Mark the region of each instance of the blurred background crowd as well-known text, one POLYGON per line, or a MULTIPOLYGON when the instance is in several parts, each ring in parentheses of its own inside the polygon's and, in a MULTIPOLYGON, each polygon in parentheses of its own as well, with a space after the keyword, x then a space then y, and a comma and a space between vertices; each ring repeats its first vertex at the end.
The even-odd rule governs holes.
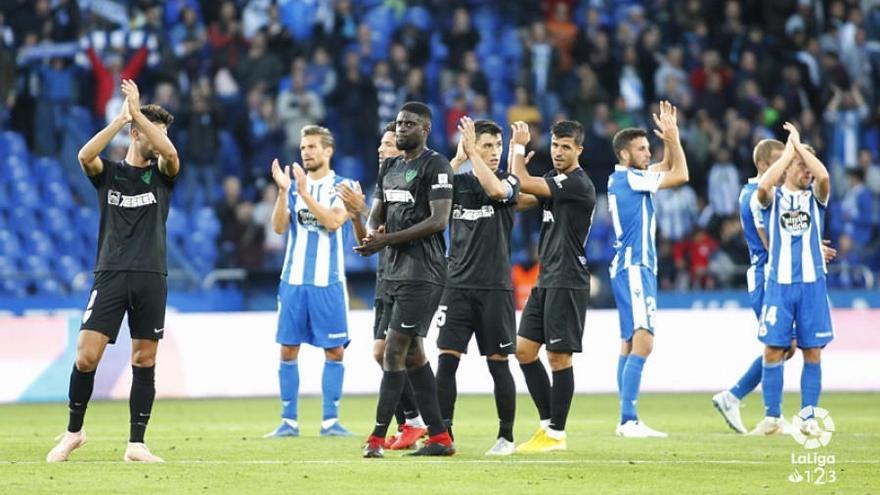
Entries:
MULTIPOLYGON (((829 276, 834 288, 873 288, 880 265, 880 0, 410 0, 0 0, 0 273, 4 273, 0 294, 73 293, 88 288, 94 260, 98 216, 94 192, 75 160, 77 149, 119 111, 121 78, 135 79, 145 101, 162 105, 177 117, 169 132, 182 157, 183 166, 168 223, 171 284, 193 291, 220 290, 270 302, 286 240, 272 232, 269 220, 276 192, 268 170, 274 156, 287 163, 298 160, 299 128, 320 123, 332 129, 338 146, 331 164, 338 174, 360 181, 365 191, 372 190, 377 168, 376 148, 383 127, 404 101, 423 100, 435 111, 430 146, 452 157, 458 138, 456 124, 461 115, 495 120, 506 130, 515 119, 530 123, 535 157, 529 165, 534 174, 551 169, 548 128, 560 118, 580 120, 587 132, 581 162, 601 195, 586 252, 597 283, 596 305, 611 303, 606 281, 613 236, 604 195, 615 160, 610 139, 621 127, 652 126, 650 115, 661 98, 679 107, 679 122, 691 176, 690 184, 656 194, 661 290, 742 288, 749 260, 738 216, 739 187, 755 172, 750 152, 760 138, 785 139, 781 124, 791 120, 831 170, 833 191, 825 234, 840 251, 829 276)), ((514 276, 520 299, 537 277, 536 252, 540 216, 519 214, 513 238, 514 276)), ((375 261, 350 255, 346 261, 354 295, 369 302, 375 261)), ((125 156, 126 136, 117 137, 107 155, 118 160, 125 156)), ((660 142, 653 142, 655 159, 662 157, 660 142)))

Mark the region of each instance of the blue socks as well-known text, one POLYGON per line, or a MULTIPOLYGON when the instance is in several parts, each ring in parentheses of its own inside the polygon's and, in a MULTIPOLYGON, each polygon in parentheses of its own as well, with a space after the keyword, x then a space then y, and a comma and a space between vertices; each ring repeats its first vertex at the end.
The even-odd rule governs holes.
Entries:
POLYGON ((759 355, 752 363, 746 372, 730 390, 730 391, 737 399, 741 400, 747 395, 754 390, 761 381, 763 369, 763 358, 759 355))
POLYGON ((770 417, 781 417, 781 411, 783 384, 783 369, 784 361, 780 361, 776 363, 771 363, 763 362, 762 377, 762 385, 763 397, 765 408, 765 416, 770 417))
POLYGON ((325 360, 324 368, 322 378, 323 412, 323 420, 338 418, 338 410, 341 397, 344 374, 344 364, 340 361, 325 360))
POLYGON ((279 378, 282 404, 283 408, 282 413, 282 418, 296 420, 298 416, 297 408, 298 404, 299 378, 298 362, 295 360, 291 361, 281 361, 279 369, 279 378))
POLYGON ((802 400, 801 407, 811 406, 815 407, 818 406, 821 389, 821 379, 822 375, 821 368, 821 362, 814 363, 804 362, 801 377, 801 396, 802 400))
POLYGON ((636 405, 639 393, 640 383, 642 371, 646 358, 631 353, 626 359, 626 363, 623 369, 621 382, 622 384, 620 396, 621 408, 621 424, 631 420, 638 420, 636 405))
POLYGON ((623 375, 624 369, 627 359, 627 355, 620 355, 619 358, 617 370, 617 384, 619 395, 622 391, 623 375))

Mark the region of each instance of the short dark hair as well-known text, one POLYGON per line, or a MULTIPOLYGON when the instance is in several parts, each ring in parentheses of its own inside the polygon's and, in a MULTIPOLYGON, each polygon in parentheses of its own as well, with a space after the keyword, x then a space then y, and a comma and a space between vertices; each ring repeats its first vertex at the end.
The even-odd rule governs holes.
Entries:
POLYGON ((386 123, 383 130, 383 134, 388 132, 392 132, 392 133, 396 131, 396 122, 392 121, 386 123))
POLYGON ((619 156, 620 151, 628 147, 632 140, 642 137, 647 138, 647 131, 639 128, 624 128, 616 133, 612 141, 612 145, 616 156, 619 156))
POLYGON ((584 135, 584 127, 578 121, 565 120, 557 122, 552 126, 551 131, 552 135, 557 138, 570 137, 574 139, 575 143, 579 146, 583 145, 584 135))
POLYGON ((401 112, 405 111, 408 112, 413 113, 424 119, 429 123, 431 122, 433 117, 432 112, 429 106, 421 102, 414 101, 410 101, 405 103, 400 109, 401 112))
POLYGON ((164 124, 168 129, 175 120, 172 114, 157 104, 149 104, 147 105, 141 106, 140 111, 150 122, 157 124, 164 124))
POLYGON ((480 135, 485 134, 489 134, 493 136, 502 134, 502 128, 498 124, 493 121, 484 119, 481 119, 474 122, 476 136, 478 139, 480 135))

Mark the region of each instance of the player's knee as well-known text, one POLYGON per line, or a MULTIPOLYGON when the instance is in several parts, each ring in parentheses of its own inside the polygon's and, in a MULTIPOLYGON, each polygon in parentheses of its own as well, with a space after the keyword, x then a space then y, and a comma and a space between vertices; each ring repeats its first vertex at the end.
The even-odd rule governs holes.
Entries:
POLYGON ((767 346, 764 351, 764 361, 770 363, 775 363, 783 360, 786 348, 779 347, 775 347, 767 346))
POLYGON ((532 349, 518 348, 516 352, 516 358, 520 364, 528 364, 534 362, 537 358, 537 351, 533 351, 532 349))
POLYGON ((155 364, 155 356, 152 356, 143 354, 135 353, 132 357, 132 365, 136 367, 145 368, 153 367, 155 364))
POLYGON ((280 351, 280 357, 282 361, 295 361, 298 357, 299 346, 288 346, 282 345, 280 351))
POLYGON ((572 366, 572 355, 567 353, 548 352, 548 359, 551 369, 554 371, 565 369, 572 366))
POLYGON ((804 361, 810 363, 819 363, 821 359, 821 348, 806 348, 802 350, 803 354, 804 361))
POLYGON ((334 361, 342 361, 344 353, 344 348, 341 346, 333 348, 325 349, 325 356, 327 360, 334 361))
POLYGON ((75 365, 80 372, 89 372, 93 371, 97 368, 100 358, 99 354, 97 352, 93 352, 86 350, 80 350, 77 354, 75 365))

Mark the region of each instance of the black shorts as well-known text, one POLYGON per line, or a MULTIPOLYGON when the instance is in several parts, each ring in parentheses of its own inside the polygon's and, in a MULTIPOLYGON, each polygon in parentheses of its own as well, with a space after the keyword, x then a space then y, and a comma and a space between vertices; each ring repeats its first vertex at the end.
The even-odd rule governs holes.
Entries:
POLYGON ((108 336, 110 344, 115 343, 123 317, 127 312, 131 339, 159 340, 163 337, 167 296, 167 277, 163 274, 151 272, 123 271, 102 271, 97 273, 82 320, 81 330, 93 330, 108 336))
POLYGON ((432 321, 443 290, 442 286, 424 282, 402 281, 386 281, 386 294, 390 303, 388 328, 413 336, 426 337, 432 321))
POLYGON ((521 317, 518 335, 533 341, 545 344, 547 350, 557 352, 581 352, 586 312, 589 301, 589 289, 547 288, 534 287, 531 292, 521 317))
POLYGON ((475 334, 480 354, 484 356, 495 354, 508 355, 516 352, 516 332, 515 309, 512 291, 503 290, 470 289, 458 288, 445 288, 437 312, 437 321, 439 332, 437 343, 439 349, 451 350, 466 353, 471 336, 475 334))
POLYGON ((384 340, 388 329, 391 312, 392 303, 386 295, 380 296, 377 292, 377 296, 374 302, 374 339, 379 340, 384 340))

